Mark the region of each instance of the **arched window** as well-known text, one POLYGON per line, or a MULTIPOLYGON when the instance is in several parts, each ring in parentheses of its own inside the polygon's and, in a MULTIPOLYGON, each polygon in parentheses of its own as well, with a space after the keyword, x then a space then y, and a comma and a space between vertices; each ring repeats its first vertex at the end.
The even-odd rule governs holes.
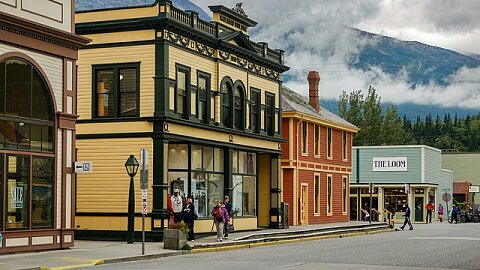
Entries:
POLYGON ((221 95, 222 110, 221 111, 221 121, 224 126, 231 127, 232 125, 232 111, 231 113, 232 105, 232 86, 230 82, 226 82, 222 84, 221 95))
POLYGON ((53 148, 54 107, 46 84, 40 72, 31 64, 19 58, 9 58, 0 62, 0 94, 1 98, 0 107, 0 148, 14 149, 24 151, 53 152, 53 148))
POLYGON ((54 116, 55 107, 47 85, 43 77, 34 65, 18 57, 12 57, 0 61, 0 169, 0 181, 3 193, 1 197, 8 201, 8 207, 4 207, 4 221, 5 227, 1 230, 21 230, 53 228, 54 214, 54 181, 55 177, 54 162, 54 116), (2 153, 1 149, 9 149, 8 153, 2 153), (34 154, 42 151, 40 155, 34 154))
POLYGON ((235 87, 234 96, 234 128, 237 129, 243 129, 244 124, 244 91, 242 87, 241 86, 237 86, 235 87))

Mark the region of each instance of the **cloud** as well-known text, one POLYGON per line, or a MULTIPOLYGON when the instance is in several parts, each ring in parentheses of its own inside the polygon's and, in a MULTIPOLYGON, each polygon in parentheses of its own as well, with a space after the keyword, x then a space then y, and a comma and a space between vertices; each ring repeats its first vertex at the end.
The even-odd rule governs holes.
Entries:
MULTIPOLYGON (((373 66, 368 72, 350 68, 352 63, 356 63, 358 54, 367 46, 374 44, 378 41, 361 35, 349 27, 354 27, 363 30, 409 40, 415 40, 467 52, 480 53, 480 17, 476 13, 480 8, 480 0, 358 0, 354 1, 332 0, 319 1, 315 0, 294 1, 282 0, 265 0, 259 1, 245 0, 243 7, 250 18, 259 22, 258 26, 250 32, 253 41, 268 41, 269 47, 287 50, 286 63, 292 69, 285 74, 289 79, 285 84, 303 95, 308 93, 306 77, 308 70, 318 70, 321 76, 320 95, 322 99, 337 99, 343 90, 348 92, 360 89, 366 90, 370 85, 375 87, 385 102, 425 104, 449 107, 480 108, 480 69, 462 69, 448 78, 451 84, 447 86, 440 86, 433 83, 412 87, 407 81, 405 69, 394 77, 373 66)), ((218 4, 211 0, 198 0, 194 2, 206 10, 208 5, 218 4)), ((228 7, 233 7, 238 0, 227 0, 221 3, 228 7)))

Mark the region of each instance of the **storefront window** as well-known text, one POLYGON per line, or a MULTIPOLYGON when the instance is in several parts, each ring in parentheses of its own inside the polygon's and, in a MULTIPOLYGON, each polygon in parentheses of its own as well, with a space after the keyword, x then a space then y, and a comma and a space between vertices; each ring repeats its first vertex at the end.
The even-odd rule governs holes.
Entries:
POLYGON ((54 175, 53 170, 53 159, 47 158, 34 157, 32 163, 32 228, 51 228, 53 225, 53 178, 54 175))
POLYGON ((224 153, 223 149, 218 148, 214 148, 214 171, 217 172, 224 172, 224 153))
POLYGON ((188 169, 188 145, 186 144, 169 144, 169 154, 168 158, 169 164, 169 169, 188 169))
POLYGON ((187 183, 188 173, 186 172, 169 172, 168 174, 169 194, 173 194, 173 189, 178 189, 180 194, 180 196, 186 196, 188 193, 188 181, 187 183))
POLYGON ((237 168, 239 169, 234 169, 232 199, 232 208, 236 216, 247 216, 256 215, 256 154, 247 152, 237 151, 233 151, 233 168, 237 168))
POLYGON ((208 215, 212 209, 216 206, 216 202, 219 200, 223 201, 224 193, 224 179, 223 175, 219 174, 207 174, 208 188, 208 198, 207 196, 208 202, 208 213, 207 211, 208 215))
POLYGON ((30 161, 28 156, 8 156, 7 163, 7 186, 6 229, 28 229, 29 225, 29 175, 30 161))
POLYGON ((209 177, 205 173, 201 172, 193 172, 192 174, 191 193, 194 199, 193 201, 195 208, 196 212, 199 217, 207 217, 210 212, 209 211, 207 201, 207 181, 206 177, 209 177))
POLYGON ((214 164, 213 163, 214 159, 213 158, 213 148, 211 147, 203 147, 203 170, 206 171, 213 171, 214 164))
POLYGON ((385 210, 388 207, 392 207, 398 212, 403 212, 405 208, 404 209, 404 204, 407 204, 407 195, 405 194, 405 190, 402 188, 385 188, 384 191, 384 206, 385 210))

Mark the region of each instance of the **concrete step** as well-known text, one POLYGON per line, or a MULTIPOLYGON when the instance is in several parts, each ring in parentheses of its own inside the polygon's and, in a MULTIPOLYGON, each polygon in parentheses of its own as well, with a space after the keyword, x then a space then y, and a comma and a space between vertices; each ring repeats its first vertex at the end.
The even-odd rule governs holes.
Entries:
POLYGON ((296 230, 294 229, 288 229, 284 231, 267 232, 255 233, 241 237, 236 238, 231 241, 195 244, 192 248, 195 249, 241 245, 264 242, 269 242, 302 238, 307 238, 324 236, 335 235, 341 235, 353 233, 383 230, 388 230, 389 228, 387 223, 374 223, 370 224, 353 225, 341 226, 337 226, 317 228, 296 230))

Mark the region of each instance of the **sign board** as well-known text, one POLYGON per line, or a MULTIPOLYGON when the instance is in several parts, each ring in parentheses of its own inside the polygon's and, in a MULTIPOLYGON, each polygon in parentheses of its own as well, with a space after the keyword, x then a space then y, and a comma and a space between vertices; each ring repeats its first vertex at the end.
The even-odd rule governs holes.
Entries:
POLYGON ((147 189, 142 189, 142 214, 145 215, 146 215, 148 211, 147 198, 147 189))
POLYGON ((473 186, 469 186, 469 193, 479 193, 480 191, 480 186, 476 185, 471 185, 473 186))
POLYGON ((143 191, 144 188, 146 190, 148 187, 148 177, 149 157, 149 153, 147 149, 141 149, 140 152, 140 161, 141 165, 140 172, 140 187, 143 191))
POLYGON ((407 171, 408 167, 407 166, 407 157, 373 157, 372 167, 373 167, 372 171, 386 171, 390 172, 397 171, 407 171))
POLYGON ((442 196, 442 200, 445 202, 449 202, 452 198, 451 199, 451 194, 447 193, 444 193, 442 196))
POLYGON ((10 198, 11 196, 10 203, 10 208, 13 209, 22 209, 23 207, 24 196, 23 195, 23 187, 12 187, 10 190, 10 198))
POLYGON ((409 184, 405 184, 405 194, 410 194, 410 185, 409 184))
POLYGON ((92 162, 90 161, 86 161, 82 162, 75 162, 74 164, 75 172, 91 172, 93 171, 92 162))

